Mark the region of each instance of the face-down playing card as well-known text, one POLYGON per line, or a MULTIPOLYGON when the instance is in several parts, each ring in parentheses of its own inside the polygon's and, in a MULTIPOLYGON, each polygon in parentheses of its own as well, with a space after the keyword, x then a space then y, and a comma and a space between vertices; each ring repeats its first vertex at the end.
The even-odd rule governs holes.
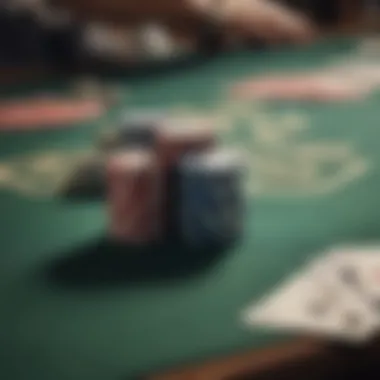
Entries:
POLYGON ((320 336, 328 339, 353 343, 362 343, 372 338, 376 328, 377 318, 364 302, 360 302, 356 294, 342 284, 332 268, 335 264, 328 256, 313 262, 301 272, 288 281, 271 295, 244 312, 244 319, 250 326, 257 326, 316 336, 320 336))

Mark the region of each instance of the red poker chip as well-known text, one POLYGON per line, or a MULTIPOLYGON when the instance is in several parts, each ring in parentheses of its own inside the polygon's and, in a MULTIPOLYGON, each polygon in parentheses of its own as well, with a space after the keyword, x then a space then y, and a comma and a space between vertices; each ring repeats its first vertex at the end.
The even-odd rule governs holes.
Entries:
POLYGON ((159 192, 159 176, 158 169, 155 163, 155 157, 146 152, 139 152, 137 157, 132 151, 111 156, 108 167, 108 203, 110 223, 110 233, 112 237, 119 241, 134 243, 145 243, 154 241, 158 238, 160 219, 160 211, 161 205, 158 198, 159 192), (133 162, 136 158, 145 160, 142 165, 135 166, 133 162))
POLYGON ((77 123, 95 119, 101 116, 105 111, 105 106, 100 100, 70 99, 35 99, 20 101, 11 101, 0 103, 0 131, 40 130, 70 127, 77 123))

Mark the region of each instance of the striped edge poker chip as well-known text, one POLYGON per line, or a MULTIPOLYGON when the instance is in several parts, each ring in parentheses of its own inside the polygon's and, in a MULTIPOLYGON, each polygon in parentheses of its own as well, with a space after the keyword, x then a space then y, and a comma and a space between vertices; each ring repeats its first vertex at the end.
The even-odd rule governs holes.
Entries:
POLYGON ((237 240, 243 232, 245 201, 243 188, 244 170, 244 158, 236 151, 215 150, 208 152, 189 155, 182 159, 178 170, 179 180, 179 201, 178 222, 182 239, 190 245, 221 244, 228 244, 237 240))
POLYGON ((200 134, 207 135, 214 135, 214 122, 211 118, 203 117, 174 117, 167 120, 164 124, 162 128, 162 133, 172 136, 176 139, 182 138, 184 139, 193 138, 197 139, 200 134))
POLYGON ((191 152, 197 152, 206 150, 213 146, 215 142, 214 129, 210 119, 202 118, 177 117, 167 120, 159 130, 157 136, 157 153, 158 159, 164 174, 164 182, 163 180, 164 191, 165 225, 165 235, 170 240, 178 240, 180 236, 178 226, 177 210, 179 209, 178 178, 177 167, 180 160, 183 156, 191 152))
POLYGON ((212 147, 215 143, 216 138, 212 121, 206 118, 187 118, 183 119, 179 118, 177 119, 171 119, 163 125, 158 132, 157 140, 159 161, 165 166, 171 166, 175 165, 181 157, 188 153, 199 151, 212 147))
POLYGON ((214 172, 227 172, 231 170, 239 171, 243 171, 244 167, 244 159, 243 154, 235 150, 230 150, 214 149, 209 151, 200 153, 186 155, 181 162, 180 167, 182 169, 191 172, 200 172, 198 171, 207 172, 211 171, 214 172))
POLYGON ((131 150, 123 152, 116 153, 109 157, 107 168, 107 185, 108 189, 107 193, 109 217, 110 221, 110 234, 113 239, 120 242, 135 244, 147 244, 155 242, 159 237, 161 205, 160 198, 160 177, 156 162, 155 156, 150 152, 143 150, 131 150))

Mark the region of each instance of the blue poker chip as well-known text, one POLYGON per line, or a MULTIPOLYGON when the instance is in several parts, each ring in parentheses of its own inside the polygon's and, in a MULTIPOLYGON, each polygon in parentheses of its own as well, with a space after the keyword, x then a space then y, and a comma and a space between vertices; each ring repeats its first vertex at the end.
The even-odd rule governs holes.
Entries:
POLYGON ((192 245, 225 244, 235 241, 242 235, 245 216, 245 200, 243 188, 244 172, 244 163, 241 157, 235 152, 220 150, 216 150, 207 153, 191 155, 184 158, 178 167, 179 191, 179 217, 180 235, 185 242, 192 245))

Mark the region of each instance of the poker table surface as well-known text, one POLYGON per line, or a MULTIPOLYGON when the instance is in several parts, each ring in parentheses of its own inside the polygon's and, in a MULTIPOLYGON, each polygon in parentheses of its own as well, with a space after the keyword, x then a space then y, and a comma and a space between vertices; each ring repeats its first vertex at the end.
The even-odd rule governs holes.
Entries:
MULTIPOLYGON (((197 64, 152 75, 111 78, 124 90, 121 103, 102 119, 76 127, 57 130, 0 133, 0 169, 13 175, 0 177, 0 378, 17 380, 95 380, 130 379, 151 373, 250 350, 260 350, 293 339, 295 335, 257 328, 249 328, 242 322, 242 312, 309 261, 335 244, 375 241, 380 235, 380 167, 379 132, 380 98, 375 94, 363 101, 337 104, 307 104, 297 103, 262 105, 226 100, 229 84, 252 75, 283 70, 296 71, 317 68, 340 59, 355 45, 356 40, 339 38, 322 41, 310 47, 277 49, 266 51, 235 51, 221 54, 197 64), (50 187, 49 175, 54 176, 74 153, 92 146, 101 130, 109 127, 127 107, 169 109, 218 115, 220 124, 220 145, 239 147, 249 154, 249 176, 247 218, 244 238, 233 247, 215 252, 206 250, 190 252, 180 247, 168 247, 156 252, 130 252, 114 246, 107 240, 107 219, 105 203, 99 200, 70 201, 41 190, 50 187), (60 163, 47 168, 33 166, 33 161, 54 156, 60 163)), ((38 88, 47 91, 61 84, 50 82, 3 88, 2 96, 23 95, 38 88)))

